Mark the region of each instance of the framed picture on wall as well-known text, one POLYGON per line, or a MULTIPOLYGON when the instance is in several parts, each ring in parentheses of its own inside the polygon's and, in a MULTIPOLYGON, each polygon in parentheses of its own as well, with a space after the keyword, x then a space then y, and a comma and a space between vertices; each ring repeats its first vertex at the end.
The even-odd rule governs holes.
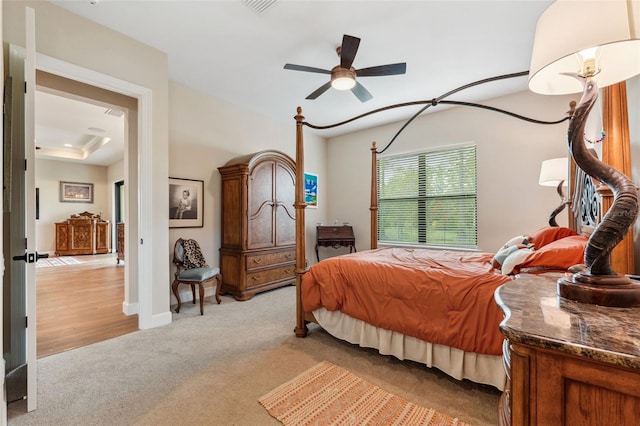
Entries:
POLYGON ((93 203, 94 197, 94 185, 91 183, 67 182, 60 181, 60 202, 67 202, 93 203))
POLYGON ((305 202, 307 205, 307 207, 316 208, 318 207, 317 201, 318 177, 316 174, 308 173, 304 173, 304 180, 305 184, 304 188, 305 196, 305 202))
POLYGON ((169 177, 169 228, 177 228, 203 227, 204 181, 169 177))

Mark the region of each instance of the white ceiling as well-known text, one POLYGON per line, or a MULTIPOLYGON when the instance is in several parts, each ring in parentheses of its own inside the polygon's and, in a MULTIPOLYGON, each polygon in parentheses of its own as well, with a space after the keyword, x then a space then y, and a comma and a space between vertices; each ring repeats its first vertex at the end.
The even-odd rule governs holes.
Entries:
MULTIPOLYGON (((528 70, 537 18, 553 2, 549 0, 392 1, 262 0, 51 0, 55 4, 167 53, 171 80, 263 115, 282 123, 293 125, 297 106, 301 106, 307 121, 320 125, 330 124, 391 104, 432 99, 467 83, 493 76, 528 70), (343 33, 362 38, 353 66, 357 69, 406 61, 408 71, 402 76, 364 77, 357 79, 374 97, 363 104, 351 93, 330 89, 314 101, 304 98, 329 80, 329 75, 282 69, 285 63, 310 66, 329 70, 340 62, 335 49, 341 43, 343 33), (269 6, 261 13, 255 11, 259 6, 269 6)), ((450 100, 478 101, 527 89, 527 77, 521 77, 482 85, 453 95, 450 100)), ((386 112, 339 129, 342 133, 407 118, 419 111, 420 105, 386 112)), ((338 130, 322 132, 326 136, 336 135, 338 130)), ((78 127, 92 127, 96 124, 85 123, 78 127)))
POLYGON ((50 159, 105 166, 109 166, 123 159, 124 149, 125 116, 123 111, 116 110, 103 106, 93 104, 54 92, 45 91, 38 89, 35 96, 36 107, 35 112, 35 135, 37 151, 37 158, 50 159))

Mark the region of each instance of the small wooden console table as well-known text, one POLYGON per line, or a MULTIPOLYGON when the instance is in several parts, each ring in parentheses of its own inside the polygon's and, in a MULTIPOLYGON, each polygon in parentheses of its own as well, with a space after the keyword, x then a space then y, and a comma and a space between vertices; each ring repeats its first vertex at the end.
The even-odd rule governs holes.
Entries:
POLYGON ((319 261, 318 247, 331 247, 335 248, 344 247, 349 247, 349 253, 356 252, 354 231, 351 225, 344 225, 342 226, 316 226, 317 234, 317 240, 315 248, 316 256, 317 260, 319 261))

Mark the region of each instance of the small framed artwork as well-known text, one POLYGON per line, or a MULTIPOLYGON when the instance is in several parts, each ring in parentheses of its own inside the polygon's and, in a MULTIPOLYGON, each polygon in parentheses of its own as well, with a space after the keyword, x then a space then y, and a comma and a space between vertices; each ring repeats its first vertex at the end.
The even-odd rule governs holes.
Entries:
POLYGON ((204 181, 169 177, 169 228, 203 227, 204 181))
POLYGON ((308 173, 304 173, 304 182, 305 202, 307 206, 313 208, 317 208, 317 199, 318 181, 318 177, 316 174, 308 173))
POLYGON ((91 183, 67 182, 60 181, 60 202, 67 202, 93 203, 94 197, 94 185, 91 183))

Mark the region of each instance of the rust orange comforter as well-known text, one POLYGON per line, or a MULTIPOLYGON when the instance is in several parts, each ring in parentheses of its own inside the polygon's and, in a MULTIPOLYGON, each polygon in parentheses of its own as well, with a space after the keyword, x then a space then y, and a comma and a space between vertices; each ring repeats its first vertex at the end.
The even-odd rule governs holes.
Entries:
POLYGON ((339 310, 348 315, 378 327, 398 332, 433 343, 441 344, 476 353, 501 355, 503 338, 498 327, 504 317, 494 301, 494 289, 512 279, 491 266, 492 253, 463 252, 402 248, 382 248, 330 258, 312 266, 302 279, 302 305, 307 313, 324 306, 329 311, 339 310))

